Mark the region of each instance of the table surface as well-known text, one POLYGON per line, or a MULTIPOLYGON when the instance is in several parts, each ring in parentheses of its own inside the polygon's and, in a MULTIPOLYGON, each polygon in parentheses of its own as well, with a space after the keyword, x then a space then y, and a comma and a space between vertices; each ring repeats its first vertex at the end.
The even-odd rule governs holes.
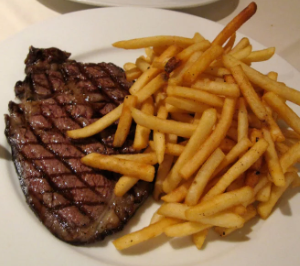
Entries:
MULTIPOLYGON (((300 15, 299 17, 300 4, 300 0, 256 0, 258 7, 257 13, 250 23, 246 23, 239 31, 266 46, 276 46, 276 52, 300 72, 300 15)), ((0 42, 19 32, 23 29, 31 25, 41 21, 68 13, 96 7, 65 0, 0 0, 0 25, 2 25, 0 33, 0 42)), ((220 0, 209 4, 193 8, 177 9, 178 12, 182 12, 199 16, 219 23, 225 25, 245 7, 249 4, 250 0, 220 0)))

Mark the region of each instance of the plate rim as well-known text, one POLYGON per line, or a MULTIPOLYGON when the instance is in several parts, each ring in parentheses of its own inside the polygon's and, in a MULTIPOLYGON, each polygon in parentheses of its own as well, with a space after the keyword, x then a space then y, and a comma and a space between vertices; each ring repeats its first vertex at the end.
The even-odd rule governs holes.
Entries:
POLYGON ((141 7, 156 8, 169 9, 167 8, 174 9, 181 9, 197 7, 202 6, 213 3, 219 1, 223 1, 221 0, 186 0, 190 2, 187 5, 185 0, 182 0, 182 3, 175 4, 147 4, 141 5, 139 0, 133 0, 137 3, 132 3, 132 1, 128 0, 123 1, 121 0, 112 0, 115 2, 113 3, 109 2, 111 1, 103 0, 67 0, 67 1, 95 6, 102 7, 126 7, 124 6, 131 7, 141 7))
MULTIPOLYGON (((125 9, 129 10, 133 9, 137 10, 138 9, 152 10, 155 12, 156 9, 140 7, 108 7, 115 10, 120 9, 125 9)), ((206 21, 209 23, 215 24, 224 27, 220 24, 203 18, 199 18, 196 16, 180 13, 177 12, 180 16, 192 16, 204 21, 206 21)), ((63 16, 68 16, 72 14, 66 14, 68 15, 64 15, 61 17, 57 17, 49 19, 46 21, 37 24, 38 26, 40 25, 41 26, 46 24, 57 19, 57 20, 61 20, 63 16)), ((9 44, 9 42, 14 42, 14 36, 17 40, 19 34, 15 34, 17 35, 13 36, 6 41, 0 43, 0 50, 3 44, 4 45, 9 44)), ((36 25, 33 25, 23 30, 21 35, 26 34, 27 31, 32 31, 36 29, 36 25)), ((282 58, 278 56, 277 57, 281 59, 279 60, 284 60, 289 66, 289 68, 296 72, 299 76, 299 73, 293 66, 288 63, 282 58)), ((96 9, 92 10, 86 10, 74 12, 72 13, 79 13, 84 12, 82 13, 93 12, 98 12, 100 11, 95 11, 96 9)), ((58 239, 51 237, 49 238, 52 238, 50 242, 52 242, 56 243, 58 239)), ((175 12, 177 11, 170 11, 163 10, 159 11, 156 12, 175 12)), ((59 246, 63 246, 66 244, 64 243, 60 243, 59 246)), ((0 207, 2 203, 0 200, 0 207)), ((39 231, 43 231, 43 227, 42 225, 42 230, 39 231)), ((99 262, 96 263, 99 265, 99 262)), ((100 9, 98 10, 102 10, 104 9, 100 9)), ((249 36, 250 40, 253 40, 250 38, 249 36)), ((2 138, 3 140, 3 135, 2 138)), ((0 190, 1 192, 1 187, 0 190)), ((1 207, 0 210, 1 212, 1 207)), ((1 262, 1 257, 0 260, 1 262)), ((8 264, 3 264, 6 265, 8 264)))

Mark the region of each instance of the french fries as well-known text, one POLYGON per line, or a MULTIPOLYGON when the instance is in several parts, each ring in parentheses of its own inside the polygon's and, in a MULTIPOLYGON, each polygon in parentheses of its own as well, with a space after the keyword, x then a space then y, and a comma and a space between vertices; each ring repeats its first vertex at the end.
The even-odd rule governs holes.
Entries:
POLYGON ((135 106, 137 102, 137 97, 132 95, 128 96, 126 96, 124 100, 122 111, 119 121, 117 129, 114 137, 113 146, 116 147, 121 147, 124 143, 129 133, 132 121, 131 113, 130 112, 130 108, 135 106))
POLYGON ((259 141, 252 146, 250 150, 246 153, 227 171, 222 177, 219 181, 211 190, 207 192, 203 199, 203 200, 207 200, 213 197, 214 196, 218 195, 225 191, 228 186, 243 173, 255 162, 262 156, 267 149, 268 145, 268 142, 263 139, 260 139, 259 141))
MULTIPOLYGON (((151 130, 147 128, 140 125, 137 125, 136 127, 133 145, 133 148, 139 151, 140 150, 147 148, 149 140, 149 136, 151 132, 151 130)), ((141 111, 148 115, 152 115, 154 114, 154 110, 153 101, 152 97, 150 97, 142 103, 141 111)))
POLYGON ((175 219, 168 218, 164 218, 159 221, 150 225, 147 227, 139 231, 131 233, 113 241, 114 246, 119 250, 122 250, 155 237, 163 233, 164 229, 169 226, 178 223, 179 221, 175 219))
POLYGON ((204 91, 192 89, 190 88, 175 86, 168 86, 167 90, 167 94, 170 96, 175 96, 193 100, 195 100, 213 107, 222 107, 224 103, 223 99, 222 98, 204 91))
POLYGON ((231 97, 239 97, 240 95, 240 91, 237 84, 230 84, 225 82, 207 81, 203 81, 199 80, 193 84, 192 87, 193 88, 205 91, 210 93, 213 94, 231 97))
POLYGON ((226 41, 229 38, 248 20, 254 15, 257 9, 256 3, 252 2, 243 10, 231 21, 229 22, 213 41, 213 44, 223 45, 226 41))
POLYGON ((82 158, 83 163, 92 167, 115 172, 121 175, 116 184, 114 192, 116 196, 123 196, 140 180, 154 183, 153 199, 163 202, 154 214, 149 226, 120 238, 112 242, 119 251, 162 234, 171 237, 183 237, 190 236, 198 249, 202 248, 209 230, 214 229, 220 236, 224 237, 243 227, 246 222, 257 216, 267 220, 279 199, 288 188, 299 186, 300 181, 295 164, 300 161, 300 117, 289 107, 288 100, 300 106, 300 92, 278 81, 281 77, 275 72, 262 73, 252 68, 251 63, 269 60, 275 54, 275 48, 271 47, 256 51, 247 37, 238 41, 236 32, 256 11, 256 3, 251 3, 230 22, 211 42, 197 32, 192 38, 176 36, 155 36, 117 42, 112 45, 125 49, 134 49, 145 48, 145 54, 124 65, 128 80, 136 79, 131 89, 129 98, 111 112, 94 123, 82 129, 67 132, 68 136, 75 139, 92 136, 120 119, 113 143, 114 147, 121 147, 126 140, 132 119, 136 124, 133 148, 140 153, 130 155, 122 154, 107 156, 99 154, 90 154, 82 158), (283 120, 291 128, 283 128, 279 120, 283 120), (156 166, 157 172, 154 180, 156 166))
POLYGON ((215 124, 217 118, 216 109, 209 109, 204 112, 201 119, 198 124, 194 134, 192 136, 186 146, 165 180, 163 184, 163 190, 167 193, 171 192, 175 188, 177 187, 180 182, 182 178, 179 172, 183 165, 194 156, 198 148, 205 140, 210 134, 212 129, 215 124))
POLYGON ((113 45, 114 47, 126 49, 136 49, 150 47, 161 46, 165 46, 176 45, 180 47, 186 47, 195 43, 193 39, 181 37, 182 36, 156 36, 152 37, 148 37, 130 40, 128 41, 123 41, 115 42, 113 45))
POLYGON ((187 162, 181 169, 180 173, 183 178, 187 179, 191 177, 210 155, 219 145, 225 137, 226 133, 230 126, 235 106, 236 100, 231 98, 226 98, 224 104, 221 117, 215 129, 205 142, 204 142, 202 146, 190 161, 187 162))
POLYGON ((197 126, 192 124, 178 122, 176 121, 166 120, 153 116, 148 115, 135 108, 131 108, 131 112, 132 116, 136 123, 150 129, 162 132, 162 133, 173 134, 183 137, 187 137, 187 138, 191 137, 195 130, 197 126))
POLYGON ((207 160, 202 166, 196 175, 192 184, 189 189, 185 199, 185 203, 188 205, 196 205, 202 195, 204 190, 214 171, 222 161, 223 160, 225 156, 223 152, 218 148, 214 152, 207 160))
POLYGON ((87 165, 92 167, 110 171, 133 177, 147 181, 152 182, 154 178, 155 172, 155 168, 153 166, 135 161, 128 160, 122 159, 115 157, 95 153, 91 153, 80 160, 87 165))
POLYGON ((198 76, 202 73, 203 73, 206 68, 216 59, 222 54, 224 50, 223 49, 220 45, 216 44, 212 44, 199 58, 196 62, 191 65, 186 71, 183 76, 183 81, 188 84, 190 84, 195 81, 198 76))

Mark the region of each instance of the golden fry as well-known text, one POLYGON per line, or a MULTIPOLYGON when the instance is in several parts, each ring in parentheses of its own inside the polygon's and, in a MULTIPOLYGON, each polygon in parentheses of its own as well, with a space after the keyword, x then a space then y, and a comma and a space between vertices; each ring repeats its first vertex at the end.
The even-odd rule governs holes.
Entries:
POLYGON ((237 60, 230 55, 229 56, 228 54, 223 56, 223 62, 226 67, 230 68, 237 65, 240 65, 250 81, 254 84, 263 89, 269 92, 273 92, 284 99, 288 100, 297 104, 300 105, 300 92, 295 89, 289 87, 282 83, 275 81, 271 79, 267 76, 252 68, 238 60, 237 60))
POLYGON ((169 218, 164 218, 159 221, 148 226, 138 231, 128 234, 117 239, 113 241, 114 246, 119 250, 122 250, 150 239, 158 236, 162 234, 163 233, 165 228, 171 225, 178 223, 179 221, 175 219, 169 218))
POLYGON ((139 180, 140 179, 132 177, 126 176, 122 176, 117 182, 114 189, 114 194, 119 197, 121 197, 133 187, 139 180))
POLYGON ((248 129, 249 125, 248 120, 248 114, 245 101, 244 98, 239 98, 238 103, 238 121, 237 136, 237 140, 240 141, 244 138, 247 137, 248 137, 248 129))
POLYGON ((177 86, 168 86, 167 89, 167 94, 170 96, 176 96, 198 101, 198 102, 203 103, 209 105, 213 107, 222 107, 224 103, 223 99, 220 97, 205 91, 190 88, 177 86))
POLYGON ((217 124, 215 129, 213 132, 203 144, 197 153, 187 162, 183 166, 180 171, 181 176, 186 179, 190 178, 205 161, 210 155, 219 145, 224 138, 230 126, 234 111, 235 107, 236 99, 226 98, 224 104, 220 120, 217 124))
POLYGON ((215 39, 214 38, 213 44, 223 45, 230 36, 235 32, 248 20, 256 13, 257 8, 256 3, 252 2, 243 10, 232 20, 225 26, 223 30, 219 33, 215 39))
MULTIPOLYGON (((155 151, 159 165, 160 164, 162 163, 164 159, 166 138, 164 133, 160 132, 161 131, 154 130, 153 135, 153 139, 155 147, 155 151)), ((161 105, 157 113, 157 118, 162 119, 167 119, 168 115, 168 113, 164 105, 161 105)), ((162 123, 164 123, 163 121, 162 123)))
POLYGON ((130 112, 130 108, 136 106, 137 101, 137 97, 132 95, 130 95, 125 97, 121 114, 116 132, 114 137, 113 144, 114 147, 121 147, 124 143, 129 133, 132 121, 132 117, 130 112))
POLYGON ((221 163, 225 156, 223 152, 218 148, 217 148, 202 166, 196 175, 192 184, 189 189, 185 199, 185 204, 189 205, 196 205, 202 195, 204 190, 212 175, 214 171, 219 165, 221 163))
POLYGON ((268 142, 263 139, 260 139, 259 141, 252 146, 250 150, 245 153, 231 168, 225 173, 216 185, 207 192, 203 199, 207 200, 215 196, 220 194, 225 191, 228 186, 237 178, 248 169, 250 168, 250 167, 258 158, 262 156, 267 149, 268 145, 268 142))
POLYGON ((206 237, 208 233, 208 229, 201 231, 197 233, 195 233, 192 235, 193 241, 194 244, 196 245, 197 249, 201 249, 202 248, 205 241, 206 237))
POLYGON ((165 234, 170 237, 181 237, 191 235, 202 231, 211 227, 213 226, 196 222, 182 222, 184 223, 180 223, 166 227, 164 231, 165 234))
POLYGON ((284 186, 285 184, 285 179, 284 174, 280 165, 278 156, 276 151, 275 146, 270 133, 268 129, 266 128, 262 128, 263 135, 265 140, 267 141, 269 145, 264 155, 264 157, 268 166, 268 167, 272 182, 277 186, 284 186))
POLYGON ((104 155, 96 153, 92 153, 87 155, 81 159, 82 163, 95 168, 106 170, 122 174, 128 176, 138 178, 150 182, 154 180, 155 170, 154 166, 138 162, 121 159, 107 155, 104 155))
POLYGON ((247 187, 242 188, 221 194, 220 194, 205 201, 201 201, 199 204, 188 209, 185 213, 187 219, 192 220, 198 220, 203 217, 207 217, 221 212, 234 206, 245 203, 254 198, 253 188, 247 187))
POLYGON ((298 115, 278 96, 275 93, 271 92, 267 92, 263 97, 263 98, 272 109, 273 110, 297 133, 300 134, 300 119, 298 115))
POLYGON ((113 46, 118 48, 129 49, 137 49, 155 46, 165 46, 176 45, 183 48, 188 46, 196 42, 192 39, 178 36, 152 36, 154 37, 149 37, 133 39, 132 40, 120 41, 113 43, 113 46))
POLYGON ((247 57, 242 59, 242 61, 246 63, 257 62, 269 60, 275 53, 275 47, 271 47, 269 48, 257 51, 254 51, 250 53, 247 57))
POLYGON ((286 181, 285 186, 281 187, 272 186, 271 194, 269 200, 266 202, 262 202, 258 205, 257 210, 262 219, 266 219, 271 213, 274 207, 278 200, 286 190, 293 181, 295 177, 293 174, 294 173, 288 173, 285 175, 286 181))
MULTIPOLYGON (((148 145, 149 139, 149 137, 151 130, 147 128, 140 125, 136 125, 135 136, 134 135, 133 147, 134 149, 139 150, 145 149, 148 145)), ((154 114, 154 110, 153 101, 152 97, 149 97, 148 99, 143 102, 141 109, 142 112, 148 115, 152 115, 154 114)))
POLYGON ((176 55, 176 58, 179 60, 185 61, 189 59, 193 53, 200 51, 202 52, 208 49, 210 45, 210 42, 207 40, 203 40, 200 42, 198 42, 191 45, 186 48, 176 55))
POLYGON ((188 84, 190 84, 194 82, 199 75, 205 71, 212 62, 216 59, 223 53, 223 49, 221 46, 216 44, 212 44, 199 58, 196 62, 191 65, 186 71, 183 76, 183 81, 188 84))
POLYGON ((216 109, 209 109, 204 112, 194 133, 189 140, 184 150, 174 165, 172 169, 163 184, 163 188, 166 193, 170 193, 174 189, 176 188, 182 179, 179 173, 182 166, 192 158, 197 151, 199 147, 205 140, 210 134, 212 129, 215 124, 217 118, 216 109))
MULTIPOLYGON (((176 97, 170 96, 168 97, 167 97, 165 101, 166 103, 178 108, 179 108, 184 111, 190 112, 194 112, 202 114, 203 112, 209 108, 210 108, 210 106, 199 102, 194 100, 176 97)), ((167 109, 170 112, 172 112, 172 110, 168 109, 168 106, 167 109)))
POLYGON ((137 109, 132 107, 131 112, 132 116, 136 123, 145 127, 162 132, 162 133, 173 134, 184 137, 191 137, 194 132, 196 128, 196 125, 174 121, 161 119, 157 117, 148 115, 143 113, 137 109))
POLYGON ((193 88, 205 91, 210 93, 213 94, 231 97, 239 97, 240 95, 240 91, 238 86, 236 85, 238 84, 231 84, 224 82, 209 81, 205 81, 199 80, 200 81, 196 81, 192 86, 192 88, 193 88))

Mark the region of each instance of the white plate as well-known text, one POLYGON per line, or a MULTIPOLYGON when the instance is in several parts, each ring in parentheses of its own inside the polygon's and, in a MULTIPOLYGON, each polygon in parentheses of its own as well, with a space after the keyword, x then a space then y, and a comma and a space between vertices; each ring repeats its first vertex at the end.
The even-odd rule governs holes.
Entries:
MULTIPOLYGON (((127 266, 197 265, 208 266, 212 265, 225 266, 231 265, 256 266, 264 266, 299 265, 300 259, 299 244, 300 226, 299 190, 293 190, 283 197, 277 209, 267 221, 252 220, 242 231, 222 240, 214 234, 210 234, 204 250, 198 251, 188 238, 168 240, 164 237, 160 237, 124 252, 120 253, 113 247, 111 240, 129 231, 138 229, 146 225, 157 206, 148 202, 139 211, 123 232, 108 238, 104 241, 90 247, 75 247, 62 242, 51 235, 35 216, 25 202, 9 153, 10 149, 3 134, 0 134, 0 165, 1 169, 0 190, 0 265, 29 265, 33 266, 86 265, 93 266, 114 265, 127 266)), ((96 9, 65 15, 31 27, 0 44, 0 79, 1 93, 0 104, 1 114, 7 113, 7 103, 15 98, 13 90, 15 82, 24 78, 24 60, 30 45, 37 47, 57 47, 72 52, 72 58, 88 62, 111 61, 121 66, 128 61, 133 61, 142 51, 119 50, 112 47, 111 43, 123 39, 162 34, 192 36, 197 30, 211 41, 223 27, 215 23, 193 16, 165 10, 126 7, 128 8, 110 8, 96 9)), ((265 72, 273 70, 278 72, 280 80, 295 88, 300 85, 300 74, 278 55, 271 60, 259 65, 259 69, 265 72)), ((255 49, 264 48, 255 41, 251 41, 255 49)), ((2 119, 0 132, 4 132, 4 121, 2 119)), ((300 113, 299 106, 296 111, 300 113)), ((243 37, 238 33, 238 38, 243 37)))
POLYGON ((142 7, 163 8, 187 8, 205 5, 214 2, 219 1, 221 0, 69 0, 69 1, 92 5, 97 6, 129 6, 142 7))

